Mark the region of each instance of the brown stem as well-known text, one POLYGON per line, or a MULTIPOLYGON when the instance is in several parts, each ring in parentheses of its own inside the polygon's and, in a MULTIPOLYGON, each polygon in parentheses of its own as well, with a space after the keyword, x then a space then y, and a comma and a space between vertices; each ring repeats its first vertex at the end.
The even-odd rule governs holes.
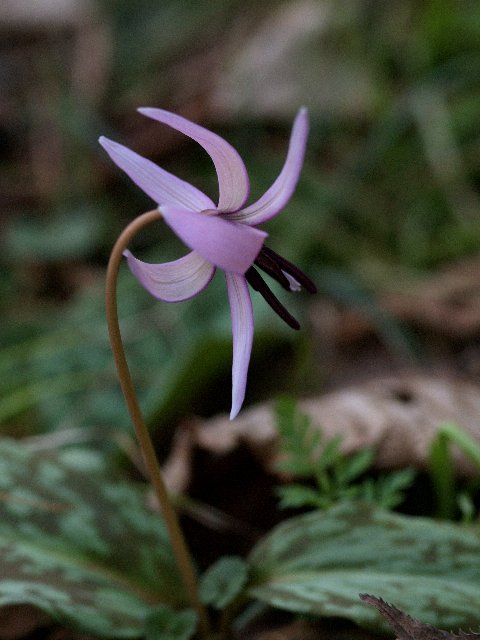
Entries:
POLYGON ((142 214, 127 226, 117 240, 111 253, 106 276, 106 315, 111 345, 121 386, 144 458, 149 477, 159 502, 169 534, 180 575, 192 606, 197 611, 202 636, 208 636, 210 626, 207 613, 198 596, 197 579, 190 553, 180 527, 177 515, 170 501, 150 435, 143 419, 126 359, 118 320, 117 299, 117 281, 122 255, 128 244, 138 231, 150 223, 162 218, 161 212, 157 209, 142 214))

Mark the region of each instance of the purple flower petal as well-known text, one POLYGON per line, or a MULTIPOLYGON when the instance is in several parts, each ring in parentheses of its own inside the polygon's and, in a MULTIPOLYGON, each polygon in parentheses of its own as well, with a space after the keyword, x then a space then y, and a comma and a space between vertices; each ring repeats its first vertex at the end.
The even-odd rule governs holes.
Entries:
POLYGON ((123 253, 127 259, 130 270, 148 292, 155 297, 166 302, 179 302, 190 298, 196 295, 208 285, 214 275, 215 267, 194 251, 179 259, 171 262, 156 264, 151 264, 138 260, 127 250, 123 253))
POLYGON ((286 160, 281 172, 275 181, 258 201, 240 211, 229 215, 229 219, 252 225, 258 225, 277 215, 285 206, 291 197, 297 184, 303 164, 308 133, 308 114, 306 108, 301 108, 298 113, 293 126, 286 160))
POLYGON ((149 196, 159 205, 167 204, 198 211, 215 208, 214 204, 209 197, 193 186, 164 170, 149 160, 144 158, 126 147, 102 136, 99 141, 114 162, 149 196))
POLYGON ((218 175, 219 191, 219 201, 218 208, 222 211, 235 211, 242 207, 248 198, 249 190, 249 184, 248 175, 243 161, 236 150, 227 142, 215 133, 180 116, 161 109, 151 108, 141 108, 137 110, 142 114, 165 124, 183 133, 198 142, 207 152, 213 160, 218 175))
POLYGON ((232 388, 232 404, 230 416, 231 421, 235 418, 240 410, 244 399, 254 331, 253 310, 247 283, 244 277, 236 274, 225 272, 231 313, 233 341, 232 388))
POLYGON ((197 252, 205 259, 224 270, 242 274, 248 269, 256 258, 265 240, 266 233, 252 227, 223 219, 219 216, 193 212, 168 206, 160 208, 166 222, 188 247, 197 252))

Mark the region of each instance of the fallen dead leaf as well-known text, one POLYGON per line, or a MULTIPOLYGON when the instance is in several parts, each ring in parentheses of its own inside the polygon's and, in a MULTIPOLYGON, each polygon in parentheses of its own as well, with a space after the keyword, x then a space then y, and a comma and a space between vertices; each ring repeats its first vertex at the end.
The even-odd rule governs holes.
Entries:
POLYGON ((407 289, 390 293, 382 297, 383 304, 390 312, 401 320, 433 329, 445 335, 455 338, 478 336, 480 332, 480 257, 476 257, 450 265, 437 273, 417 282, 407 289))
POLYGON ((458 635, 439 629, 432 625, 424 623, 412 617, 381 599, 367 594, 360 594, 361 600, 375 607, 379 612, 388 622, 394 631, 398 640, 480 640, 480 633, 460 631, 458 635))
MULTIPOLYGON (((340 435, 342 439, 342 451, 348 454, 372 446, 376 451, 376 467, 386 469, 401 468, 412 465, 424 469, 427 464, 430 444, 440 426, 448 422, 454 423, 480 441, 480 386, 462 380, 416 373, 407 373, 399 376, 381 378, 319 397, 298 401, 299 409, 309 416, 313 425, 321 428, 326 440, 340 435)), ((168 484, 173 491, 185 491, 189 480, 189 462, 192 448, 198 447, 216 455, 226 455, 241 445, 246 445, 269 473, 273 473, 278 457, 278 441, 273 404, 267 403, 244 410, 236 420, 230 421, 226 415, 196 423, 179 439, 165 467, 168 484)), ((469 460, 459 451, 453 448, 453 455, 459 474, 471 475, 476 471, 469 460)))
MULTIPOLYGON (((384 309, 396 319, 411 326, 417 327, 445 337, 456 339, 470 339, 480 335, 480 257, 476 256, 450 265, 424 277, 409 277, 403 273, 401 277, 388 278, 377 293, 377 299, 380 307, 384 309)), ((312 306, 312 321, 315 327, 321 321, 320 330, 324 330, 324 322, 325 309, 329 309, 332 316, 330 322, 336 344, 349 344, 359 340, 376 331, 371 316, 352 308, 340 309, 321 301, 312 306)))

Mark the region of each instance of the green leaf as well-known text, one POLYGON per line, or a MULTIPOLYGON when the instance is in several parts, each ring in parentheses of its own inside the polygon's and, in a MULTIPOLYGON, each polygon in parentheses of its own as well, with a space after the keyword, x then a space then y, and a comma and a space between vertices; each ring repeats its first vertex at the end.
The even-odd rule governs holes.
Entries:
POLYGON ((311 457, 322 441, 322 434, 320 430, 313 428, 309 417, 298 410, 295 401, 290 398, 285 397, 279 399, 276 404, 276 421, 279 434, 282 457, 276 466, 278 470, 294 474, 298 476, 309 476, 314 474, 317 464, 311 457))
POLYGON ((147 507, 145 491, 138 486, 124 481, 116 474, 107 474, 102 457, 96 451, 72 448, 53 452, 32 453, 26 447, 12 441, 2 441, 0 446, 0 606, 30 604, 46 612, 59 622, 95 635, 119 638, 142 636, 146 615, 160 602, 180 607, 185 602, 164 525, 158 514, 147 507))
POLYGON ((294 401, 285 397, 277 402, 277 426, 280 436, 280 448, 281 460, 276 464, 277 470, 289 472, 297 477, 313 476, 317 488, 305 487, 297 484, 279 488, 276 493, 281 497, 280 508, 314 507, 319 508, 330 508, 334 503, 358 497, 366 502, 372 502, 384 508, 392 508, 403 501, 403 490, 413 482, 413 473, 410 469, 391 473, 374 480, 368 477, 360 483, 354 484, 372 465, 375 456, 374 449, 364 449, 349 457, 342 453, 340 448, 342 439, 339 435, 324 443, 322 431, 317 427, 313 427, 309 416, 298 410, 294 401))
POLYGON ((437 501, 436 516, 440 518, 449 519, 454 519, 456 505, 455 494, 455 471, 454 464, 450 450, 448 436, 439 431, 436 436, 431 442, 429 456, 429 466, 430 474, 437 501))
POLYGON ((145 632, 146 640, 188 640, 194 635, 197 625, 197 616, 195 612, 191 610, 187 610, 179 612, 167 606, 157 606, 147 617, 145 632))
POLYGON ((406 468, 396 471, 391 471, 385 474, 381 475, 376 479, 368 478, 360 485, 360 490, 358 497, 362 500, 376 504, 376 506, 385 509, 393 509, 403 502, 404 498, 404 491, 411 486, 415 478, 416 472, 413 468, 406 468))
POLYGON ((374 451, 371 449, 364 449, 355 454, 350 458, 345 458, 339 462, 335 471, 338 482, 342 485, 347 485, 364 473, 371 467, 374 461, 375 455, 374 451))
POLYGON ((475 627, 480 620, 480 532, 478 528, 392 514, 361 503, 342 503, 325 512, 314 512, 297 517, 280 524, 255 547, 249 558, 253 582, 248 594, 272 606, 293 611, 324 616, 340 616, 368 626, 382 626, 377 614, 358 601, 359 592, 373 592, 428 623, 444 627, 475 627))
POLYGON ((328 469, 332 465, 336 463, 342 455, 340 451, 340 446, 343 438, 339 435, 332 438, 326 442, 321 454, 316 465, 318 469, 322 471, 328 469))
POLYGON ((276 492, 280 498, 280 508, 294 508, 307 507, 324 508, 330 505, 328 498, 324 498, 316 489, 307 486, 295 484, 291 484, 283 487, 279 487, 276 492))
MULTIPOLYGON (((458 504, 455 485, 455 472, 453 458, 449 448, 452 443, 462 450, 465 455, 469 457, 473 464, 480 470, 480 446, 473 438, 460 427, 452 423, 444 423, 438 430, 437 434, 430 447, 429 463, 430 473, 437 499, 437 516, 451 520, 455 514, 455 509, 458 504)), ((461 503, 466 508, 467 502, 462 498, 461 503)))
POLYGON ((248 566, 246 562, 239 557, 235 556, 221 557, 217 562, 208 569, 202 577, 200 584, 200 596, 201 600, 204 604, 213 606, 218 609, 223 609, 232 602, 240 594, 246 583, 248 578, 248 566))

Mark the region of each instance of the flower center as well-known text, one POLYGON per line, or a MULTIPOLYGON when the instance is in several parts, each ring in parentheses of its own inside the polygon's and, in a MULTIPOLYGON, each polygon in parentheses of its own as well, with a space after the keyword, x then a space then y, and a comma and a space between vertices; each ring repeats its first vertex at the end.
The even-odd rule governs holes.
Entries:
MULTIPOLYGON (((259 254, 254 262, 256 266, 278 282, 283 288, 289 291, 298 291, 303 287, 311 294, 316 293, 317 289, 316 286, 304 272, 284 258, 265 246, 263 246, 259 254)), ((273 293, 257 270, 252 265, 245 273, 246 280, 254 290, 260 293, 273 310, 293 329, 297 330, 301 327, 298 322, 287 310, 273 293)))

